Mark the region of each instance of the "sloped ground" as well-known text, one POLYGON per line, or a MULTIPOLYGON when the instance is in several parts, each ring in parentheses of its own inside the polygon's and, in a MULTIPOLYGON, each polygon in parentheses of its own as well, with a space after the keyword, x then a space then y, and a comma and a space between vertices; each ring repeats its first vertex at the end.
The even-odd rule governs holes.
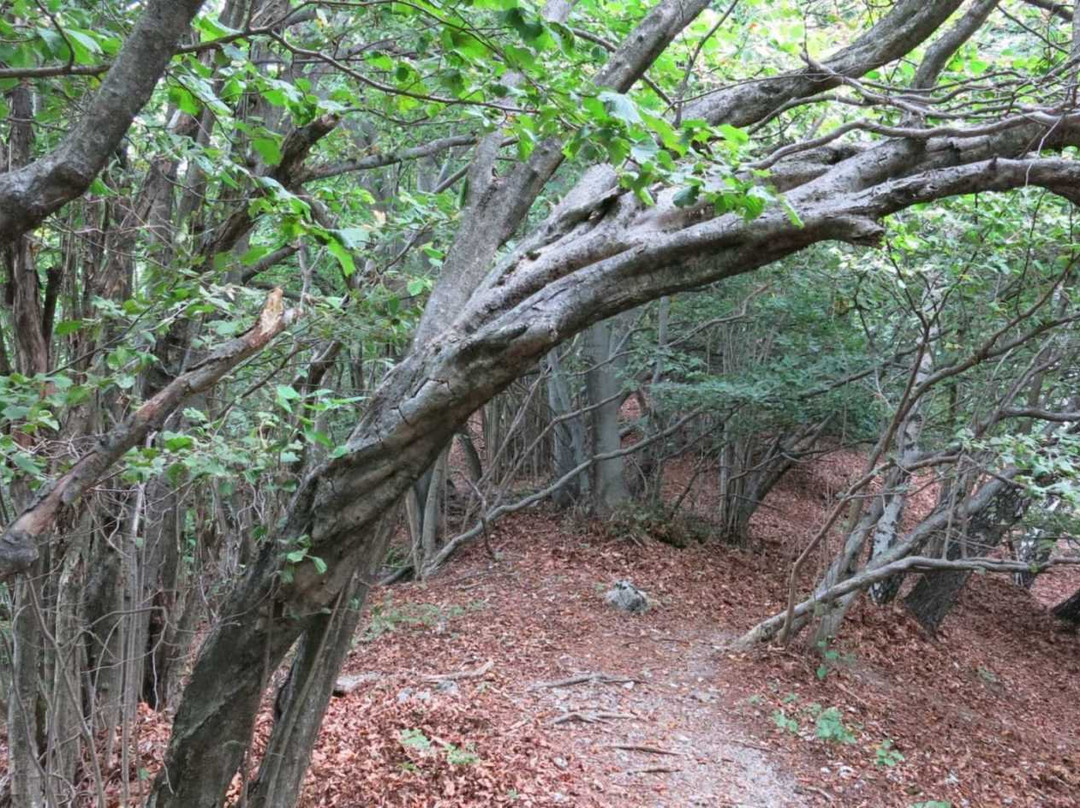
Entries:
MULTIPOLYGON (((858 456, 837 453, 790 474, 755 518, 751 549, 697 545, 681 550, 655 542, 635 543, 608 527, 582 524, 542 509, 493 525, 490 543, 471 546, 435 580, 374 591, 368 622, 346 666, 361 681, 354 691, 332 702, 303 795, 303 806, 446 808, 473 806, 569 806, 625 808, 704 806, 911 806, 936 800, 977 808, 1007 805, 1058 808, 1080 804, 1080 637, 1052 621, 1046 607, 1074 590, 1080 570, 1043 576, 1032 594, 990 576, 976 578, 937 639, 927 639, 899 608, 857 607, 823 671, 820 657, 800 649, 736 653, 726 648, 727 640, 782 607, 790 561, 813 533, 832 497, 862 465, 858 456), (650 594, 655 606, 643 616, 626 616, 603 603, 603 592, 618 579, 630 579, 650 594), (610 677, 571 683, 585 673, 610 677)), ((139 758, 131 764, 129 793, 136 800, 159 764, 169 727, 161 716, 145 712, 139 725, 139 758)), ((707 485, 687 499, 699 513, 708 513, 707 485)), ((678 488, 693 472, 675 467, 670 487, 678 488)), ((120 800, 119 771, 111 772, 109 793, 120 800)))
MULTIPOLYGON (((334 700, 305 794, 305 805, 467 806, 494 805, 657 806, 909 806, 937 799, 958 806, 1075 806, 1080 800, 1080 639, 1056 625, 1039 599, 1001 579, 977 578, 936 641, 926 638, 900 608, 858 607, 826 666, 803 650, 731 653, 725 641, 782 606, 789 561, 819 522, 828 497, 858 465, 857 457, 832 456, 792 475, 757 518, 753 551, 713 545, 680 550, 658 543, 640 545, 544 511, 523 515, 493 528, 494 559, 477 545, 432 582, 408 584, 374 593, 374 622, 347 663, 349 673, 369 675, 356 693, 334 700), (625 616, 603 603, 603 590, 624 577, 644 588, 657 604, 643 616, 625 616), (587 672, 631 681, 594 681, 544 687, 587 672), (483 675, 440 683, 426 676, 480 671, 483 675)), ((1073 581, 1038 586, 1067 588, 1073 581)))

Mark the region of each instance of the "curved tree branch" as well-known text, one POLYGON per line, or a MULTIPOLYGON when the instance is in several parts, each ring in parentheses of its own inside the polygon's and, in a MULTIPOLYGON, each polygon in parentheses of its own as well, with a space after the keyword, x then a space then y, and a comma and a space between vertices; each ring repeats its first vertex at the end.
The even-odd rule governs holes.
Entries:
POLYGON ((150 0, 115 62, 109 70, 83 117, 73 127, 54 151, 23 168, 0 175, 0 244, 6 243, 31 229, 65 204, 85 192, 120 143, 136 115, 146 103, 176 49, 177 42, 205 0, 150 0))

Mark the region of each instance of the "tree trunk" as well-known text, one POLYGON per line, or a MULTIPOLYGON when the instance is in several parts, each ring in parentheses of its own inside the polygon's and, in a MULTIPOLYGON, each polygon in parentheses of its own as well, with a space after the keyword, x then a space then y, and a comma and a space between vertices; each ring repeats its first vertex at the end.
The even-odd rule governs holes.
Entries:
MULTIPOLYGON (((319 615, 303 636, 287 679, 278 695, 279 712, 257 777, 249 796, 249 808, 274 808, 296 804, 324 716, 341 667, 350 650, 367 592, 378 571, 378 564, 359 571, 341 593, 329 614, 319 615)), ((378 535, 375 556, 381 556, 397 522, 393 515, 388 515, 377 528, 378 535)))
MULTIPOLYGON (((988 556, 1001 544, 1007 534, 1024 515, 1031 502, 1020 487, 1012 484, 1002 487, 985 508, 970 516, 964 532, 958 538, 944 537, 947 544, 945 556, 949 561, 967 557, 969 546, 976 549, 975 556, 988 556)), ((945 618, 955 605, 960 594, 970 577, 971 572, 944 572, 923 576, 904 600, 905 606, 929 633, 936 634, 945 618)))
POLYGON ((33 578, 20 580, 16 587, 12 633, 13 658, 12 685, 7 726, 12 804, 20 808, 43 808, 46 804, 46 780, 40 757, 41 728, 38 721, 38 706, 43 636, 33 606, 33 581, 42 571, 40 562, 35 567, 33 578))
POLYGON ((1060 603, 1053 608, 1052 613, 1056 618, 1069 622, 1076 625, 1080 625, 1080 588, 1071 597, 1060 603))
POLYGON ((970 572, 949 572, 924 573, 915 587, 904 599, 904 605, 930 634, 936 634, 941 624, 953 607, 970 576, 970 572))
MULTIPOLYGON (((616 452, 622 447, 618 419, 621 402, 620 391, 621 385, 612 353, 614 344, 614 321, 607 321, 591 326, 587 331, 585 341, 585 354, 591 366, 586 374, 586 386, 591 407, 592 447, 594 455, 616 452)), ((608 516, 627 502, 630 496, 625 477, 622 456, 596 462, 593 467, 593 510, 600 516, 608 516)))
MULTIPOLYGON (((563 419, 556 424, 553 430, 553 477, 558 480, 586 460, 586 444, 584 424, 581 416, 565 417, 575 409, 574 398, 569 389, 557 350, 549 353, 545 360, 548 371, 547 393, 549 408, 553 417, 563 419)), ((554 493, 553 498, 558 507, 569 507, 588 494, 588 475, 581 474, 554 493)))

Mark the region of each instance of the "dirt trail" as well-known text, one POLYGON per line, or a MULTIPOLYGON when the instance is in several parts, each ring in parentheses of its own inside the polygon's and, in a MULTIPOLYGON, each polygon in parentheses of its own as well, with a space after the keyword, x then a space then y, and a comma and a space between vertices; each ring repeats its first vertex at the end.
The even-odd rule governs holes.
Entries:
MULTIPOLYGON (((731 683, 743 674, 731 667, 715 615, 760 612, 764 605, 722 583, 737 573, 754 576, 765 561, 748 552, 714 553, 703 548, 647 552, 627 542, 586 535, 569 539, 547 514, 502 523, 497 561, 476 550, 457 562, 453 570, 429 583, 400 585, 376 595, 372 630, 347 663, 348 673, 369 674, 366 685, 331 705, 304 805, 329 805, 346 794, 363 804, 415 806, 514 805, 564 805, 627 808, 662 806, 765 806, 784 808, 809 805, 785 764, 786 751, 775 752, 753 732, 770 728, 746 708, 746 693, 731 683), (472 766, 454 768, 400 747, 400 733, 417 730, 443 744, 471 745, 479 759, 472 766), (615 580, 627 577, 646 583, 656 606, 644 615, 628 615, 605 604, 602 592, 615 580), (342 785, 329 764, 352 751, 377 761, 371 780, 390 781, 392 796, 362 787, 362 780, 342 785), (635 682, 588 682, 559 687, 536 686, 583 673, 601 673, 635 682), (437 688, 424 676, 474 670, 492 663, 482 679, 461 679, 437 688), (651 747, 676 754, 613 748, 617 745, 651 747), (454 783, 452 800, 446 796, 446 783, 454 783), (432 801, 441 790, 446 801, 432 801)), ((758 587, 759 596, 768 597, 769 586, 758 587)))
MULTIPOLYGON (((540 705, 544 712, 555 710, 563 714, 630 716, 589 724, 577 721, 561 723, 559 736, 579 756, 591 759, 602 772, 601 778, 610 806, 762 806, 788 808, 805 805, 792 775, 762 740, 751 736, 743 719, 732 715, 731 698, 718 673, 719 646, 728 636, 691 633, 665 637, 655 631, 641 631, 637 639, 618 643, 642 659, 636 682, 592 682, 544 690, 540 705)), ((624 655, 621 647, 593 648, 586 658, 563 659, 567 669, 599 669, 607 662, 624 655)))
POLYGON ((436 579, 375 591, 370 626, 347 663, 347 673, 370 674, 361 688, 331 704, 305 791, 303 806, 390 806, 404 808, 567 805, 584 808, 719 806, 907 808, 922 803, 1021 808, 1072 808, 1080 783, 1080 637, 1061 631, 1036 597, 1001 578, 978 577, 937 639, 927 638, 900 608, 855 607, 823 679, 818 656, 808 652, 736 654, 725 651, 724 640, 783 607, 789 562, 822 516, 821 489, 834 490, 845 469, 835 460, 794 476, 771 496, 752 549, 697 544, 681 550, 654 542, 641 545, 545 511, 518 514, 493 528, 490 547, 474 546, 436 579), (619 579, 630 579, 647 591, 656 606, 642 616, 621 613, 604 603, 604 591, 619 579), (535 685, 595 671, 635 682, 587 682, 560 688, 535 685), (839 718, 840 740, 823 738, 816 720, 824 713, 839 718), (482 677, 440 681, 430 676, 480 670, 482 677), (617 745, 651 747, 676 754, 613 748, 617 745))

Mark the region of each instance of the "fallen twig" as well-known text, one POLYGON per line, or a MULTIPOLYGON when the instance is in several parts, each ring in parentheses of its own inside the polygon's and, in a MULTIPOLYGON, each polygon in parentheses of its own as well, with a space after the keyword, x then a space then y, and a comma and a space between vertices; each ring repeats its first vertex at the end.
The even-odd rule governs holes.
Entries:
POLYGON ((811 793, 815 793, 825 798, 830 803, 835 802, 834 797, 822 789, 814 786, 799 783, 795 785, 795 790, 811 793))
POLYGON ((745 747, 767 752, 772 752, 773 750, 763 745, 739 739, 724 737, 720 740, 745 747))
POLYGON ((649 745, 629 744, 610 744, 610 748, 627 751, 634 751, 654 754, 674 756, 681 756, 681 753, 649 745))
POLYGON ((627 770, 623 773, 627 775, 646 774, 675 773, 681 771, 680 768, 656 766, 658 767, 647 767, 627 770))
POLYGON ((614 676, 599 672, 594 672, 575 675, 566 679, 547 682, 539 682, 533 685, 531 689, 538 689, 562 687, 567 687, 588 682, 609 684, 640 683, 640 679, 625 677, 614 676))
POLYGON ((585 723, 600 723, 608 720, 621 719, 633 719, 636 717, 630 714, 599 711, 570 711, 554 719, 550 724, 555 725, 575 720, 585 723))

